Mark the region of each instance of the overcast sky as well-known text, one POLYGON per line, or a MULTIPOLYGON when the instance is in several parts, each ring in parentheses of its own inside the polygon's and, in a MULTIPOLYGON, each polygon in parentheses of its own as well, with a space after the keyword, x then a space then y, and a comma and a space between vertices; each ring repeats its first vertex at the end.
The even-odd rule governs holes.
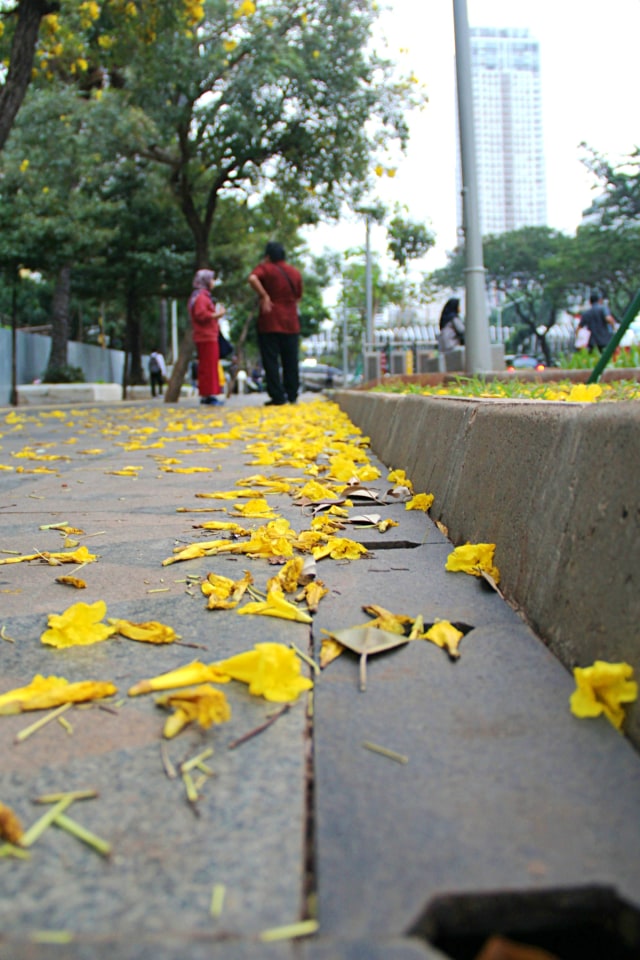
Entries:
MULTIPOLYGON (((640 59, 637 52, 640 33, 640 0, 476 0, 466 0, 470 26, 526 27, 540 44, 543 129, 546 169, 548 225, 571 234, 580 221, 581 213, 590 203, 592 181, 580 161, 582 140, 613 160, 630 153, 640 142, 640 118, 637 107, 637 93, 640 87, 640 59)), ((455 87, 453 0, 380 0, 387 11, 381 17, 381 34, 387 40, 387 55, 398 61, 408 73, 411 69, 426 87, 429 102, 426 108, 410 117, 411 139, 406 156, 398 161, 396 177, 376 179, 379 197, 389 205, 406 204, 410 218, 427 222, 437 235, 437 245, 419 266, 429 271, 443 264, 456 241, 456 147, 457 121, 455 87)), ((307 235, 314 253, 325 247, 339 249, 364 243, 364 227, 344 222, 339 230, 320 228, 307 235)), ((383 251, 386 244, 383 231, 374 234, 373 245, 383 251)), ((392 166, 399 158, 389 157, 392 166)))

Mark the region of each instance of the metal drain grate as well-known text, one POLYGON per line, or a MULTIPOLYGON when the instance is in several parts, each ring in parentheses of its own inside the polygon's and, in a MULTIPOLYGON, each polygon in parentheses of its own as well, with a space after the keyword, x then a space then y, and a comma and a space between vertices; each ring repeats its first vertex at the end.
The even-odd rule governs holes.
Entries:
POLYGON ((441 896, 431 901, 407 933, 422 938, 454 960, 475 960, 490 936, 499 935, 521 944, 546 950, 560 960, 638 960, 640 956, 640 910, 621 899, 612 887, 586 887, 582 888, 564 888, 539 891, 503 892, 441 896))

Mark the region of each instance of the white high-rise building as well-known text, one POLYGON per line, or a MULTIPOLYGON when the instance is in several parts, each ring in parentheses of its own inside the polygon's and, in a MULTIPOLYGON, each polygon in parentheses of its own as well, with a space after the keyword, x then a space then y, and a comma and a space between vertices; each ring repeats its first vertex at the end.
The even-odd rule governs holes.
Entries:
MULTIPOLYGON (((471 28, 470 33, 480 225, 483 235, 498 234, 527 226, 542 226, 547 224, 545 171, 543 144, 539 44, 530 35, 527 29, 471 28)), ((459 200, 457 221, 462 225, 462 206, 459 200)), ((458 182, 461 186, 460 162, 458 162, 458 182)))

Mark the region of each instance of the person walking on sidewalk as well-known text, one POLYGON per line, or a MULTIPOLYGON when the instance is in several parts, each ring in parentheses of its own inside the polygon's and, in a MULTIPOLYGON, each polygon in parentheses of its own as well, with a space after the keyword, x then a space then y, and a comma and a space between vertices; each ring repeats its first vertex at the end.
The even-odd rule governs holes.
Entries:
POLYGON ((295 404, 299 388, 299 365, 298 356, 300 325, 298 311, 298 304, 302 296, 303 288, 301 273, 287 262, 284 247, 278 242, 269 242, 266 246, 264 259, 250 274, 248 282, 259 298, 258 339, 265 379, 265 387, 270 398, 266 405, 281 405, 288 401, 295 404))
POLYGON ((590 295, 590 307, 584 311, 580 320, 578 329, 587 330, 590 335, 587 342, 589 352, 596 348, 601 352, 608 344, 611 339, 615 325, 615 319, 604 309, 602 296, 597 290, 590 295))
POLYGON ((193 288, 188 304, 188 311, 192 326, 192 334, 198 357, 198 387, 201 404, 223 405, 223 401, 218 398, 220 387, 218 368, 219 358, 218 338, 219 334, 219 320, 225 313, 225 308, 214 301, 212 293, 215 282, 215 273, 208 269, 202 269, 196 272, 193 281, 193 288))
POLYGON ((150 354, 148 367, 151 393, 152 397, 156 397, 156 390, 161 397, 162 395, 162 388, 167 376, 166 366, 163 354, 157 348, 150 354))

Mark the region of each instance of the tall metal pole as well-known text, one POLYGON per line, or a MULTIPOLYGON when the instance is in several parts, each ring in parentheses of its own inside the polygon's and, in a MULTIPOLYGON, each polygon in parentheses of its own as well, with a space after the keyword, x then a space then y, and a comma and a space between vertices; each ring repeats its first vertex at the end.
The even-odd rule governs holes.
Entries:
POLYGON ((11 384, 10 403, 13 407, 18 405, 17 372, 17 286, 19 278, 19 273, 17 269, 13 277, 12 300, 11 331, 11 384))
POLYGON ((365 278, 366 300, 366 334, 368 350, 373 347, 374 339, 373 327, 372 304, 372 271, 370 241, 370 230, 371 218, 369 214, 366 215, 366 265, 365 278))
POLYGON ((466 324, 465 345, 466 369, 468 373, 481 374, 491 372, 491 351, 484 277, 482 238, 480 229, 471 71, 471 49, 466 0, 453 0, 455 36, 457 88, 462 172, 463 227, 465 239, 465 275, 466 305, 465 316, 466 324))

